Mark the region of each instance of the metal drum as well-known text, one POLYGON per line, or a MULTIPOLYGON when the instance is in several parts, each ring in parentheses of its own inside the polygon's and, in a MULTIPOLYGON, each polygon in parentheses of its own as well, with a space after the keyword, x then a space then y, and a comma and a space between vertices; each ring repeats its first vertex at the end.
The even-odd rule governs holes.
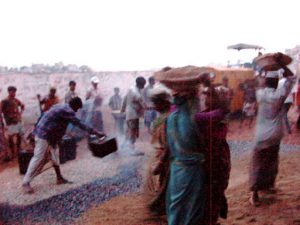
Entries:
POLYGON ((93 156, 102 158, 112 153, 117 151, 118 147, 117 148, 117 143, 116 138, 112 137, 105 137, 104 139, 100 139, 97 137, 93 135, 92 134, 89 138, 88 143, 89 148, 93 155, 93 156))
POLYGON ((77 155, 76 148, 77 148, 76 141, 75 139, 68 136, 64 136, 61 143, 59 145, 59 159, 61 164, 62 164, 70 160, 72 160, 76 159, 76 153, 77 155))
POLYGON ((27 151, 23 150, 19 152, 18 157, 19 170, 20 174, 26 174, 29 164, 30 161, 33 156, 33 152, 29 152, 27 151))

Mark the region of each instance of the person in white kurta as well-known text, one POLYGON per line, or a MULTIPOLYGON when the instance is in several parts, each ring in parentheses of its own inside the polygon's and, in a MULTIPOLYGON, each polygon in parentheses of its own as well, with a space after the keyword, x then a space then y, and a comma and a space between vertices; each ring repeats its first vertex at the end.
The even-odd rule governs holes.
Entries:
POLYGON ((266 76, 266 87, 257 90, 256 95, 258 106, 258 112, 256 124, 254 153, 250 167, 250 188, 251 194, 250 203, 254 205, 259 205, 259 200, 258 191, 263 190, 271 191, 274 187, 275 181, 278 172, 279 156, 279 146, 284 134, 283 124, 283 120, 285 113, 283 105, 293 86, 295 81, 293 74, 289 69, 285 67, 284 75, 286 79, 284 83, 281 87, 278 87, 278 72, 268 72, 266 76))
POLYGON ((86 96, 86 100, 93 99, 98 96, 100 95, 100 90, 99 92, 98 84, 100 81, 98 77, 94 76, 93 76, 90 81, 91 81, 92 86, 87 92, 86 96))
POLYGON ((141 151, 139 153, 134 150, 135 146, 136 139, 139 137, 139 118, 142 117, 144 112, 145 106, 142 95, 142 91, 146 82, 146 80, 142 77, 138 77, 136 80, 136 84, 135 86, 130 88, 124 100, 121 112, 125 112, 126 117, 125 118, 127 126, 126 139, 125 141, 128 146, 129 144, 130 151, 132 155, 142 155, 141 151))
POLYGON ((69 90, 65 95, 65 103, 69 103, 70 100, 75 97, 78 97, 78 93, 76 91, 75 93, 76 86, 76 82, 72 80, 69 83, 69 90))

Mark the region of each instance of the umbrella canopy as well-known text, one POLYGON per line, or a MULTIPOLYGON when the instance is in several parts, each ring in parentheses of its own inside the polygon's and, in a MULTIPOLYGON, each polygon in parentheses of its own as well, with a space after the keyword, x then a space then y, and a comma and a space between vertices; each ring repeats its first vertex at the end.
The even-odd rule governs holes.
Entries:
POLYGON ((227 49, 234 49, 239 51, 243 49, 253 49, 257 50, 264 49, 262 46, 254 45, 247 44, 241 43, 233 45, 227 47, 227 49))

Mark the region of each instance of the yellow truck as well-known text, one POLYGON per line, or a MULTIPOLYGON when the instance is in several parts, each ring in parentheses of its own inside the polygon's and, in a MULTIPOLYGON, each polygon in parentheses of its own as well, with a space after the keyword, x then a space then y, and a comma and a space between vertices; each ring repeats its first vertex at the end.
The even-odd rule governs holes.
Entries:
POLYGON ((215 75, 214 84, 222 83, 222 79, 225 75, 227 77, 229 82, 229 86, 233 91, 233 98, 231 104, 231 112, 235 112, 243 109, 243 99, 244 95, 243 91, 239 88, 239 85, 247 80, 251 80, 255 78, 253 69, 239 68, 215 67, 211 67, 210 69, 215 75))

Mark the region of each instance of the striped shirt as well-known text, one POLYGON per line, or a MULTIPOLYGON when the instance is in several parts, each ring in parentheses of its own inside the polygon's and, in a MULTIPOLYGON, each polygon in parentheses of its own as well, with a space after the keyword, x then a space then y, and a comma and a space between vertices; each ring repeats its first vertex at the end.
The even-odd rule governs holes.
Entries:
POLYGON ((81 122, 75 115, 75 113, 71 107, 67 104, 58 104, 53 106, 50 110, 45 113, 37 124, 33 133, 36 136, 41 139, 47 140, 50 145, 55 146, 61 140, 65 133, 67 127, 70 122, 75 126, 77 126, 85 131, 92 132, 93 129, 81 122))

